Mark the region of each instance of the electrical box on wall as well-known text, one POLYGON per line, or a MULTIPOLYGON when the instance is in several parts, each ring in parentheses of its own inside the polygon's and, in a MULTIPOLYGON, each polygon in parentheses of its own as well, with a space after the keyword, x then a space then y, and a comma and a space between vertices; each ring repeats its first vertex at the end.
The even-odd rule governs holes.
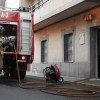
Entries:
POLYGON ((83 32, 79 34, 79 39, 80 45, 86 44, 85 43, 85 33, 83 32))

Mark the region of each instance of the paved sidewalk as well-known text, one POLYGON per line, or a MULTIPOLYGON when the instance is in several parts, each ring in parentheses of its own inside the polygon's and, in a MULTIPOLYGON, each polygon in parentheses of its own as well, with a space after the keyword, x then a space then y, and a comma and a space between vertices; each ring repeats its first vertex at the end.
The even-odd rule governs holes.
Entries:
POLYGON ((91 86, 100 87, 100 79, 95 78, 91 78, 91 79, 80 81, 76 83, 86 85, 88 86, 91 86))
MULTIPOLYGON (((84 85, 91 86, 100 87, 100 79, 93 78, 89 79, 83 78, 72 77, 64 76, 60 76, 64 78, 64 81, 75 82, 78 84, 83 84, 84 85)), ((26 75, 27 75, 39 77, 44 77, 43 74, 39 73, 35 73, 28 71, 27 70, 26 75)))
MULTIPOLYGON (((64 81, 71 81, 71 82, 75 81, 84 80, 84 78, 72 77, 64 76, 60 76, 64 78, 64 81)), ((27 70, 26 75, 27 75, 39 77, 44 77, 43 74, 39 73, 35 73, 28 71, 27 70)))

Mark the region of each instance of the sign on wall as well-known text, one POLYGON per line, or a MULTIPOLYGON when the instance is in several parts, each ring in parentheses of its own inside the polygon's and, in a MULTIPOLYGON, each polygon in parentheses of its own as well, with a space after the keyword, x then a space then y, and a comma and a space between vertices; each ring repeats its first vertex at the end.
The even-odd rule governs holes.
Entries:
POLYGON ((85 33, 83 32, 79 34, 79 39, 80 45, 86 44, 85 43, 85 33))

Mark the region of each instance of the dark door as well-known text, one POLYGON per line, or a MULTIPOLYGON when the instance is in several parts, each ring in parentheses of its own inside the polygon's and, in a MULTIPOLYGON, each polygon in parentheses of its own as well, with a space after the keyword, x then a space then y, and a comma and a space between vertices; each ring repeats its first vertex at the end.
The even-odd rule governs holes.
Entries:
POLYGON ((96 77, 96 35, 97 31, 96 33, 97 28, 90 28, 90 77, 92 78, 96 77))
POLYGON ((98 28, 97 31, 97 54, 98 56, 97 55, 98 59, 98 78, 100 78, 100 28, 98 28))

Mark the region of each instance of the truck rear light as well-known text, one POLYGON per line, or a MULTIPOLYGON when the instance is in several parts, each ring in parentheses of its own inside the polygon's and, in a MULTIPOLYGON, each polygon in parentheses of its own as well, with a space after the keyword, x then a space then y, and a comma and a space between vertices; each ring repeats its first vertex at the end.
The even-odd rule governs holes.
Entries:
POLYGON ((23 60, 27 60, 27 57, 25 56, 21 56, 22 61, 23 60))

